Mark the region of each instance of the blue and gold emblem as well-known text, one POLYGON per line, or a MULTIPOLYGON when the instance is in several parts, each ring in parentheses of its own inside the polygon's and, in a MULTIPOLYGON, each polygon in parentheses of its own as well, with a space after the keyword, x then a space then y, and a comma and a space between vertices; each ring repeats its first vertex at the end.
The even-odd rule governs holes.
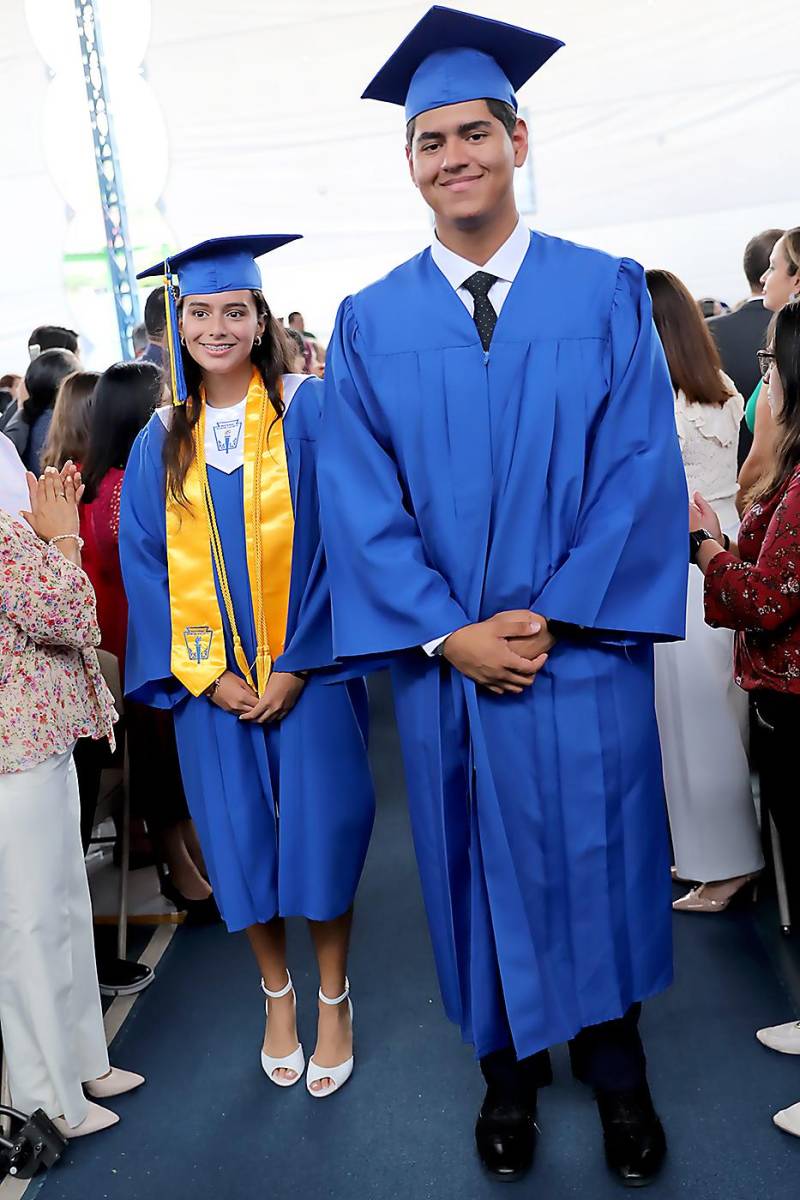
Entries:
POLYGON ((213 636, 213 631, 208 625, 186 626, 183 632, 189 662, 200 663, 208 660, 210 653, 213 636))

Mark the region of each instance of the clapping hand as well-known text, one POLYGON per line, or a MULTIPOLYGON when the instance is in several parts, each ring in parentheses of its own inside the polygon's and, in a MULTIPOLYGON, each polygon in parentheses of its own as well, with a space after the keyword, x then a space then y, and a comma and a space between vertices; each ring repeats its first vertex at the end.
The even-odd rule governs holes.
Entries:
POLYGON ((73 551, 77 544, 72 535, 76 538, 79 531, 78 505, 84 490, 79 473, 73 469, 60 473, 53 468, 48 468, 42 476, 38 478, 28 471, 27 478, 31 509, 21 514, 39 537, 46 542, 68 535, 73 551))

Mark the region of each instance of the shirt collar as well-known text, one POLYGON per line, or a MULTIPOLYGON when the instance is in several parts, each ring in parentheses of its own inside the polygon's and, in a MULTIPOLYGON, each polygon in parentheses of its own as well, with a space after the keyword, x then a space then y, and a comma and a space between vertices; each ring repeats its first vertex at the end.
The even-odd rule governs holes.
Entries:
POLYGON ((477 265, 455 253, 442 244, 435 234, 431 249, 431 254, 434 262, 451 285, 456 291, 475 271, 483 271, 509 283, 513 282, 522 264, 530 244, 530 231, 520 218, 512 234, 484 266, 477 265))

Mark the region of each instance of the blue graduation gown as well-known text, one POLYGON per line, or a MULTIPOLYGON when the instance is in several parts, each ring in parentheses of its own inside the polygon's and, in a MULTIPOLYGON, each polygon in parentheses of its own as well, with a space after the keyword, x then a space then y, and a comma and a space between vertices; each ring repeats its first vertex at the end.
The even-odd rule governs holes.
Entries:
MULTIPOLYGON (((125 473, 120 517, 120 556, 130 612, 126 669, 126 693, 132 698, 157 707, 172 707, 184 785, 217 902, 231 931, 280 915, 325 920, 341 915, 352 903, 366 854, 374 813, 374 798, 366 751, 367 697, 363 679, 323 683, 323 676, 310 677, 295 708, 280 724, 250 725, 201 698, 193 698, 170 672, 170 626, 165 524, 164 425, 156 413, 136 441, 125 473)), ((322 385, 311 378, 298 388, 283 423, 295 523, 287 637, 309 668, 324 668, 332 662, 330 607, 320 540, 315 465, 322 385)), ((255 656, 255 628, 247 573, 241 468, 229 475, 209 466, 208 471, 237 623, 250 662, 255 656)), ((229 664, 235 663, 229 625, 217 586, 229 664)))
POLYGON ((523 1057, 608 1019, 670 984, 672 972, 667 831, 653 695, 653 641, 683 637, 687 570, 687 495, 673 416, 672 390, 640 265, 534 232, 485 354, 468 312, 426 251, 342 304, 326 365, 326 394, 319 468, 322 521, 332 596, 335 652, 342 657, 395 652, 393 675, 414 835, 444 1004, 480 1057, 510 1042, 523 1057), (418 649, 427 641, 504 610, 518 608, 600 631, 589 643, 561 640, 534 685, 519 696, 495 696, 418 649))

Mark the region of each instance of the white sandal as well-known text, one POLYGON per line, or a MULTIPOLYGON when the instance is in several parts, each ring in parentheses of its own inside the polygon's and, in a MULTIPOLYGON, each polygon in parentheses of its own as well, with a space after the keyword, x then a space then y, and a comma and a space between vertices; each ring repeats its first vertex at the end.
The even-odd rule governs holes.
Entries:
MULTIPOLYGON (((261 1051, 261 1061, 262 1069, 273 1084, 280 1087, 289 1087, 295 1085, 302 1077, 305 1067, 305 1060, 302 1046, 299 1042, 296 1050, 290 1055, 284 1058, 274 1058, 261 1051), (275 1072, 281 1069, 290 1070, 296 1073, 293 1079, 275 1078, 275 1072)), ((287 977, 288 981, 285 987, 278 991, 269 991, 262 978, 261 987, 264 994, 268 999, 281 999, 291 991, 293 995, 296 1009, 296 999, 290 974, 287 969, 287 977)), ((267 999, 265 1006, 268 1022, 269 1016, 269 1008, 267 999)))
MULTIPOLYGON (((306 1081, 307 1090, 313 1098, 324 1098, 331 1095, 345 1084, 352 1074, 354 1066, 354 1057, 352 1056, 344 1063, 331 1067, 322 1067, 316 1064, 312 1056, 309 1060, 306 1081), (332 1079, 333 1083, 323 1090, 312 1090, 312 1084, 326 1078, 332 1079)), ((336 1006, 347 1000, 352 1027, 353 1015, 353 1005, 349 998, 350 992, 349 980, 345 978, 345 991, 339 996, 333 999, 325 996, 320 986, 318 995, 321 1002, 329 1006, 336 1006)))

